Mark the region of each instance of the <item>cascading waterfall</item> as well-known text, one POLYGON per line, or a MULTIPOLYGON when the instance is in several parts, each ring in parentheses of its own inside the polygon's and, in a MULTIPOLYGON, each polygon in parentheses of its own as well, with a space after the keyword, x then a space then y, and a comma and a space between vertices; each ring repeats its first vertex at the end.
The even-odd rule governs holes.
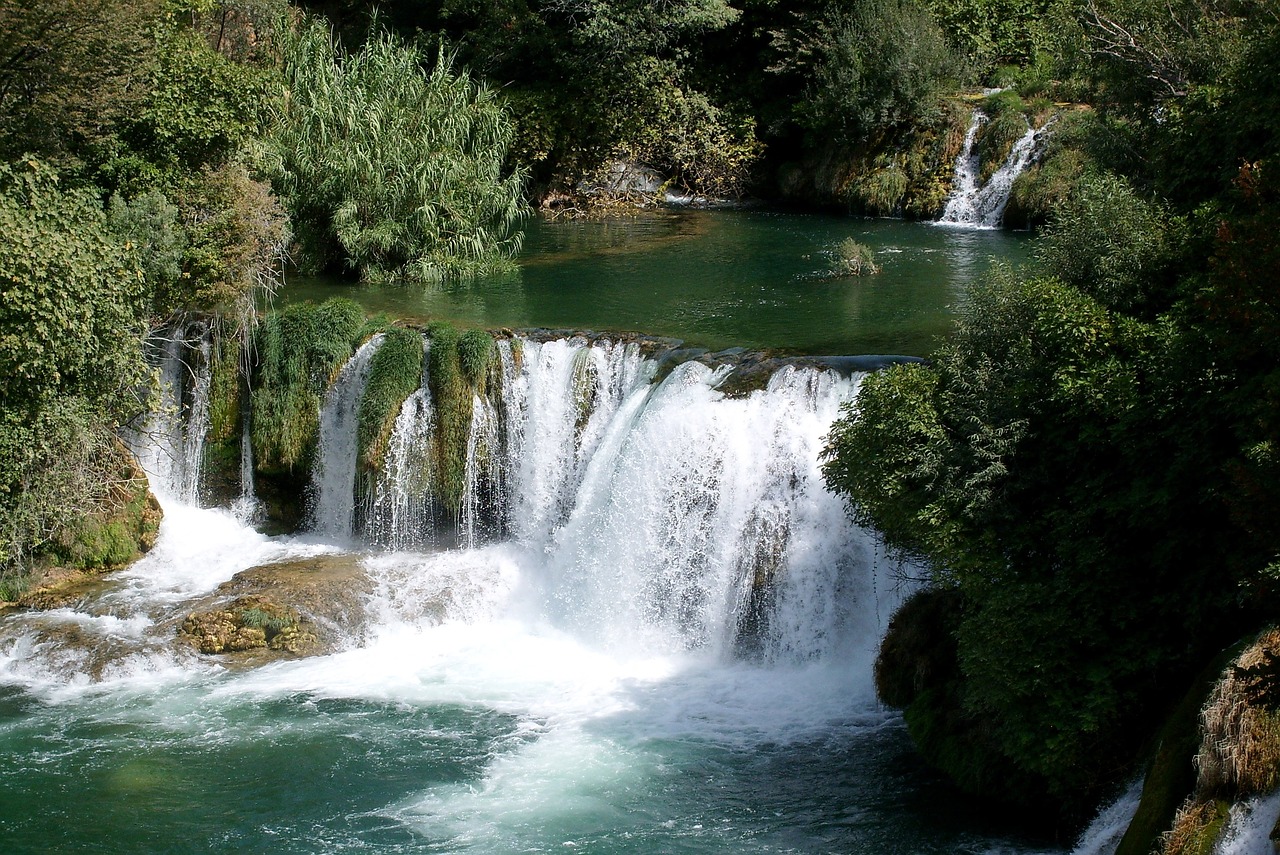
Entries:
POLYGON ((364 537, 373 544, 394 550, 419 549, 435 542, 435 520, 440 515, 431 491, 433 473, 431 447, 434 424, 434 410, 425 372, 429 363, 430 341, 424 339, 424 374, 419 388, 404 401, 397 416, 389 442, 383 470, 377 474, 375 487, 365 514, 364 537))
POLYGON ((440 548, 455 521, 431 505, 434 405, 426 382, 400 406, 383 467, 369 484, 362 546, 349 538, 356 450, 349 436, 376 340, 353 355, 327 396, 320 506, 335 510, 322 538, 267 538, 228 513, 168 502, 160 542, 148 557, 72 608, 0 619, 0 746, 12 760, 0 770, 0 788, 20 795, 6 841, 35 852, 56 828, 77 846, 103 831, 138 852, 184 836, 201 848, 281 848, 300 851, 496 851, 702 852, 851 851, 902 855, 922 851, 1033 851, 925 821, 897 767, 906 743, 897 715, 876 707, 870 684, 875 645, 902 592, 881 575, 873 536, 850 523, 840 500, 825 490, 817 462, 830 422, 857 393, 858 377, 796 363, 775 370, 764 388, 741 394, 722 391, 732 369, 695 362, 664 366, 635 343, 501 339, 485 387, 473 398, 460 537, 440 548), (173 637, 185 614, 264 578, 273 597, 315 577, 320 585, 364 585, 362 622, 335 652, 253 668, 227 667, 182 647, 173 637), (100 809, 90 822, 68 824, 41 805, 33 780, 100 809), (59 655, 96 638, 91 657, 59 655), (344 454, 353 473, 330 483, 344 454), (284 790, 306 796, 279 804, 284 790))
POLYGON ((487 519, 497 522, 497 512, 485 512, 504 504, 500 498, 506 487, 505 483, 498 409, 492 405, 487 397, 474 395, 472 405, 472 419, 467 442, 465 464, 465 482, 461 510, 461 543, 464 547, 473 548, 500 534, 495 525, 486 525, 487 519))
POLYGON ((179 324, 158 337, 162 352, 158 360, 160 407, 136 426, 123 432, 123 438, 150 477, 152 488, 156 493, 190 505, 199 504, 205 439, 210 421, 209 395, 212 375, 211 354, 212 344, 207 323, 179 324))
POLYGON ((341 370, 326 396, 321 411, 316 463, 312 483, 313 499, 312 530, 340 540, 350 539, 353 530, 357 456, 358 409, 368 376, 373 356, 383 339, 383 335, 376 335, 361 346, 341 370))
MULTIPOLYGON (((850 642, 859 629, 846 608, 862 609, 874 600, 871 539, 849 533, 841 501, 824 490, 817 464, 824 434, 842 401, 851 398, 856 384, 813 369, 784 368, 773 376, 767 388, 742 399, 729 399, 714 388, 727 371, 685 362, 655 389, 637 388, 615 410, 588 465, 570 518, 551 540, 550 597, 562 620, 609 646, 639 645, 649 649, 704 649, 724 656, 741 646, 743 629, 751 628, 768 655, 798 661, 821 656, 850 642)), ((865 630, 879 638, 873 611, 865 630)))
POLYGON ((952 192, 937 223, 941 224, 979 228, 996 228, 1000 226, 1009 200, 1013 182, 1031 163, 1045 134, 1053 121, 1047 122, 1039 128, 1034 128, 1028 123, 1027 131, 1014 145, 1005 161, 984 185, 980 180, 981 168, 976 143, 981 128, 988 120, 980 110, 975 110, 955 166, 952 192))
POLYGON ((524 383, 516 385, 506 410, 525 414, 509 427, 515 477, 510 503, 513 533, 518 540, 529 544, 545 542, 553 530, 566 520, 588 462, 608 423, 631 391, 646 388, 656 366, 644 359, 635 343, 601 343, 590 348, 582 338, 541 343, 526 341, 522 343, 524 383))

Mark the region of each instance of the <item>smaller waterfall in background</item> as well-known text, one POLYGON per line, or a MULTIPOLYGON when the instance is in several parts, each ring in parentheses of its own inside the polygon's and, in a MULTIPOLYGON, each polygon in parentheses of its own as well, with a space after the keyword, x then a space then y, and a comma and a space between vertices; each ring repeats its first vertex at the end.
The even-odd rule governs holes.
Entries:
POLYGON ((342 368, 326 396, 321 411, 316 463, 312 483, 313 496, 312 527, 316 532, 342 540, 352 537, 354 517, 354 501, 358 451, 357 446, 358 411, 373 356, 383 339, 383 335, 376 335, 360 347, 342 368))
POLYGON ((1071 855, 1114 855, 1138 808, 1141 798, 1144 780, 1139 778, 1133 782, 1110 805, 1104 805, 1095 818, 1081 835, 1075 846, 1071 851, 1071 855))
POLYGON ((952 192, 939 219, 937 224, 984 228, 996 228, 1000 226, 1009 200, 1013 182, 1029 166, 1036 154, 1043 136, 1053 122, 1047 122, 1039 128, 1032 128, 1029 122, 1026 132, 1014 145, 1005 161, 985 184, 981 183, 980 155, 976 148, 976 142, 981 128, 988 120, 980 110, 975 110, 955 166, 952 192))
POLYGON ((1280 820, 1280 790, 1232 806, 1224 831, 1213 851, 1215 855, 1274 855, 1275 847, 1271 839, 1271 832, 1280 820))

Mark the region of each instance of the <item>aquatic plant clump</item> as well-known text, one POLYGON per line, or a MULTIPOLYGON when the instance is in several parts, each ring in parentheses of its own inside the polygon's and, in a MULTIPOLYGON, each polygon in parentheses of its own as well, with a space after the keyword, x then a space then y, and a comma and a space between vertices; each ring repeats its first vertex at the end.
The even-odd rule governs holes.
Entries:
POLYGON ((833 274, 838 276, 847 275, 857 276, 875 274, 880 272, 880 267, 875 263, 873 250, 865 245, 860 243, 852 238, 845 238, 836 247, 836 259, 833 274))

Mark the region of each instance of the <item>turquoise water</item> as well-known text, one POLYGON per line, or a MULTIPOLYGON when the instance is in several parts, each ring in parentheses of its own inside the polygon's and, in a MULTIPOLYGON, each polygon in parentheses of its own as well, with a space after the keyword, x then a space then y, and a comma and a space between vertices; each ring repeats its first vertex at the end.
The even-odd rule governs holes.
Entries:
POLYGON ((980 282, 993 260, 1017 264, 1028 257, 1028 237, 996 230, 959 229, 898 221, 754 211, 684 211, 605 221, 530 221, 519 274, 498 279, 424 287, 372 287, 334 280, 292 279, 281 297, 288 300, 351 296, 371 310, 420 319, 447 319, 467 326, 628 331, 671 337, 714 349, 742 346, 811 354, 891 353, 924 356, 945 336, 967 283, 980 282), (834 247, 849 236, 873 249, 881 273, 862 277, 831 277, 834 247))
MULTIPOLYGON (((628 348, 525 341, 519 377, 503 387, 504 435, 521 437, 509 493, 520 536, 463 549, 390 552, 309 538, 266 537, 226 511, 189 506, 159 473, 150 473, 166 513, 158 544, 146 558, 63 610, 0 613, 0 853, 594 853, 851 853, 855 855, 1062 855, 1063 849, 985 826, 978 812, 915 758, 899 714, 878 705, 870 682, 875 643, 910 584, 819 482, 818 452, 839 406, 854 396, 857 379, 786 369, 750 398, 725 398, 708 366, 681 365, 654 389, 628 348), (195 654, 175 637, 183 617, 241 570, 321 554, 359 565, 369 591, 333 653, 253 668, 195 654), (771 589, 773 621, 757 655, 736 649, 741 572, 784 553, 771 589), (588 358, 603 389, 584 424, 576 391, 588 358)), ((551 223, 536 228, 519 278, 432 290, 354 289, 370 307, 485 326, 633 329, 717 347, 739 345, 819 352, 925 352, 991 250, 1015 258, 1027 248, 1018 237, 897 223, 776 214, 691 212, 617 223, 551 223), (826 280, 818 275, 830 246, 848 234, 876 247, 886 271, 870 280, 826 280)), ((285 299, 347 292, 349 285, 292 285, 285 299)))

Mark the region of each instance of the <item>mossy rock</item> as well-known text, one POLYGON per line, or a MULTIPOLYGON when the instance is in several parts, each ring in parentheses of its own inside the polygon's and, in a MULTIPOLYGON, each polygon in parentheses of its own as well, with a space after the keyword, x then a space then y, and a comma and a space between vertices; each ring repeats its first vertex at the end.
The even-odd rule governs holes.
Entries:
POLYGON ((124 567, 134 562, 153 547, 157 538, 163 511, 150 489, 145 474, 121 443, 114 447, 118 462, 117 479, 98 504, 73 524, 65 525, 39 557, 34 573, 10 585, 15 602, 22 608, 45 609, 62 607, 82 596, 82 588, 103 573, 124 567))
POLYGON ((309 622, 302 619, 297 611, 264 597, 248 596, 238 598, 220 608, 190 614, 183 622, 179 635, 203 654, 214 654, 241 652, 264 648, 296 655, 306 654, 318 645, 318 639, 309 622))

